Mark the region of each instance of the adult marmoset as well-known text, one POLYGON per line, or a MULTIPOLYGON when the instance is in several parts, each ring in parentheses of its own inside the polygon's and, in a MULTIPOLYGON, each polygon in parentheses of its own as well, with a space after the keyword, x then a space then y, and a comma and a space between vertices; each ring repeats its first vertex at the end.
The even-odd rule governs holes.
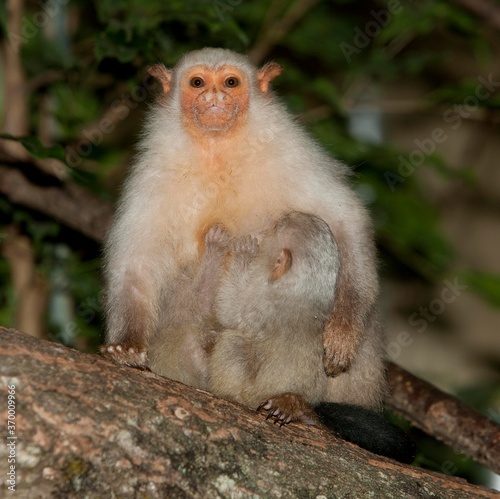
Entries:
POLYGON ((288 113, 270 91, 270 82, 282 72, 282 67, 272 61, 257 70, 245 56, 227 50, 207 48, 186 54, 171 71, 157 64, 148 71, 162 83, 162 94, 149 114, 131 173, 125 186, 113 225, 107 239, 105 265, 107 323, 106 344, 101 351, 118 362, 137 366, 148 365, 155 371, 155 363, 148 360, 163 355, 157 349, 159 344, 171 358, 179 354, 183 360, 162 373, 175 379, 192 378, 190 384, 206 388, 205 375, 190 376, 192 372, 207 373, 209 356, 190 331, 210 329, 212 325, 192 316, 192 308, 185 305, 200 297, 190 283, 194 280, 203 259, 206 234, 213 225, 223 226, 233 237, 262 233, 272 228, 284 213, 299 212, 319 217, 326 222, 336 242, 339 264, 334 286, 332 312, 324 327, 322 364, 327 377, 323 401, 355 405, 379 411, 386 388, 383 358, 384 348, 376 311, 378 282, 372 229, 368 213, 348 183, 349 170, 344 164, 329 157, 288 113))

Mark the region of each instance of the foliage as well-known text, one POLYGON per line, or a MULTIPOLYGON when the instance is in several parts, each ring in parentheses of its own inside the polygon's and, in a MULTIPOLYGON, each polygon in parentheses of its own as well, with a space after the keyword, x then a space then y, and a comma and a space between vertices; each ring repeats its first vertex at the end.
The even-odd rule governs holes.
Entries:
MULTIPOLYGON (((170 67, 185 52, 204 45, 220 46, 243 51, 263 40, 270 41, 266 58, 277 58, 287 69, 277 83, 278 90, 294 113, 301 114, 319 141, 336 156, 353 166, 358 190, 371 206, 383 255, 388 255, 386 269, 402 270, 428 282, 441 279, 453 265, 453 249, 442 233, 439 212, 426 197, 420 181, 426 170, 435 170, 446 182, 462 182, 476 188, 472 171, 452 168, 435 153, 427 155, 423 164, 414 168, 418 175, 401 176, 401 159, 409 154, 386 143, 366 143, 351 134, 348 125, 354 96, 359 87, 382 95, 393 82, 408 78, 425 80, 438 74, 439 84, 423 98, 423 106, 449 105, 462 102, 473 90, 475 81, 469 77, 459 81, 438 70, 450 51, 446 44, 436 47, 432 42, 433 37, 447 37, 455 42, 466 41, 488 65, 490 48, 479 21, 469 13, 443 0, 420 2, 362 2, 351 0, 317 3, 274 39, 272 32, 288 19, 300 1, 250 2, 241 0, 189 1, 136 0, 125 3, 115 0, 66 3, 53 1, 54 11, 46 10, 55 35, 37 25, 42 4, 28 2, 21 40, 5 32, 6 12, 0 10, 0 21, 5 35, 21 49, 28 81, 35 82, 30 101, 32 131, 40 126, 39 105, 43 98, 50 97, 55 133, 53 146, 45 148, 36 135, 18 139, 34 157, 66 159, 71 176, 102 195, 116 191, 131 152, 130 145, 137 135, 143 111, 152 98, 149 92, 139 92, 144 80, 144 67, 160 60, 170 67), (111 108, 122 113, 112 131, 102 129, 100 121, 111 108), (308 113, 321 108, 329 110, 324 117, 308 119, 308 113)), ((471 269, 469 276, 474 289, 491 302, 498 304, 500 300, 499 278, 475 273, 471 269)), ((500 98, 494 96, 479 103, 484 107, 497 108, 500 98)))

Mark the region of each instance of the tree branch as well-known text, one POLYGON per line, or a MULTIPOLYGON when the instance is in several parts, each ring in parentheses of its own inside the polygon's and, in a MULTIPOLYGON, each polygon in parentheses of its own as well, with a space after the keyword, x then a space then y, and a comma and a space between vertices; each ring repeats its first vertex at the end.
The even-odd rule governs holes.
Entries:
POLYGON ((28 237, 19 233, 15 224, 7 227, 5 239, 0 247, 1 253, 9 263, 11 271, 12 286, 16 302, 15 319, 15 327, 38 338, 46 338, 46 333, 44 317, 48 298, 48 288, 45 276, 36 266, 36 256, 32 240, 28 237))
POLYGON ((320 429, 296 424, 279 427, 247 408, 148 372, 116 365, 98 356, 83 353, 11 330, 0 328, 0 397, 11 405, 2 404, 0 414, 2 421, 9 422, 9 436, 16 437, 0 447, 0 469, 3 490, 8 469, 8 457, 14 456, 14 480, 16 492, 22 497, 32 497, 34 492, 41 497, 214 497, 369 497, 438 497, 485 498, 494 496, 493 491, 469 484, 463 480, 400 464, 371 454, 320 429))
POLYGON ((395 364, 391 363, 388 368, 388 374, 391 391, 391 396, 387 402, 389 408, 409 420, 418 428, 451 446, 458 452, 462 453, 496 473, 500 473, 500 426, 476 411, 464 405, 460 400, 441 391, 435 387, 411 374, 395 364))
POLYGON ((498 5, 488 0, 452 0, 457 4, 473 13, 484 20, 487 24, 500 31, 500 9, 498 5))
POLYGON ((288 10, 285 14, 274 21, 270 26, 266 26, 261 34, 256 38, 257 42, 248 54, 250 59, 256 64, 260 64, 267 56, 272 49, 293 27, 297 23, 303 18, 306 13, 318 3, 318 0, 297 0, 288 10))
POLYGON ((110 224, 113 212, 113 208, 111 204, 93 195, 84 189, 70 182, 63 182, 56 178, 46 175, 39 171, 34 173, 41 179, 40 184, 30 178, 24 173, 28 170, 32 171, 33 165, 24 164, 25 168, 21 167, 21 163, 17 163, 17 168, 1 166, 2 161, 0 158, 0 191, 12 202, 38 211, 58 221, 96 241, 102 241, 110 224))
MULTIPOLYGON (((4 38, 2 45, 4 85, 4 117, 2 127, 3 132, 21 136, 26 135, 28 128, 28 117, 27 102, 25 96, 26 90, 25 71, 20 56, 20 42, 16 43, 15 38, 20 36, 25 6, 25 0, 7 0, 6 5, 8 16, 7 14, 6 27, 8 36, 4 38)), ((26 155, 19 144, 15 143, 9 143, 6 147, 17 153, 26 155)))

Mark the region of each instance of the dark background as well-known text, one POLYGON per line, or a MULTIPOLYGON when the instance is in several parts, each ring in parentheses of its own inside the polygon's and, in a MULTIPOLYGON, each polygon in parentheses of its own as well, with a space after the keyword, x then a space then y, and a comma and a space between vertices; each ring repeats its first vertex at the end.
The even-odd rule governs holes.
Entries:
MULTIPOLYGON (((205 46, 220 46, 248 54, 257 65, 273 58, 286 70, 274 83, 274 89, 323 146, 353 167, 355 189, 370 207, 376 227, 383 287, 381 302, 389 342, 388 356, 418 375, 455 394, 493 419, 500 420, 500 171, 498 167, 500 118, 500 3, 491 1, 443 0, 413 1, 224 0, 216 1, 112 0, 90 1, 51 0, 44 2, 9 0, 0 7, 2 35, 2 133, 24 140, 2 139, 0 150, 19 160, 46 181, 47 176, 77 183, 104 199, 114 203, 127 170, 145 111, 154 100, 154 89, 144 87, 146 66, 160 61, 171 68, 183 53, 205 46)), ((17 205, 7 193, 0 198, 0 323, 94 352, 103 330, 100 281, 101 249, 98 244, 43 213, 17 205)), ((492 485, 493 478, 476 469, 465 458, 417 434, 421 442, 417 464, 492 485)))

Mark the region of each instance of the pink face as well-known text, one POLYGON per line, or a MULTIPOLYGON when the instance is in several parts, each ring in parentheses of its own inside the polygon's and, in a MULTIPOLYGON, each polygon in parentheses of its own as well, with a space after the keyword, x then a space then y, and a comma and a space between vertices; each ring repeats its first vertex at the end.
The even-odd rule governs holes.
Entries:
POLYGON ((224 66, 216 68, 212 68, 202 65, 191 67, 184 75, 180 83, 181 93, 181 104, 185 125, 189 131, 197 133, 215 133, 228 131, 244 118, 248 110, 250 91, 248 77, 239 69, 233 66, 224 66))

